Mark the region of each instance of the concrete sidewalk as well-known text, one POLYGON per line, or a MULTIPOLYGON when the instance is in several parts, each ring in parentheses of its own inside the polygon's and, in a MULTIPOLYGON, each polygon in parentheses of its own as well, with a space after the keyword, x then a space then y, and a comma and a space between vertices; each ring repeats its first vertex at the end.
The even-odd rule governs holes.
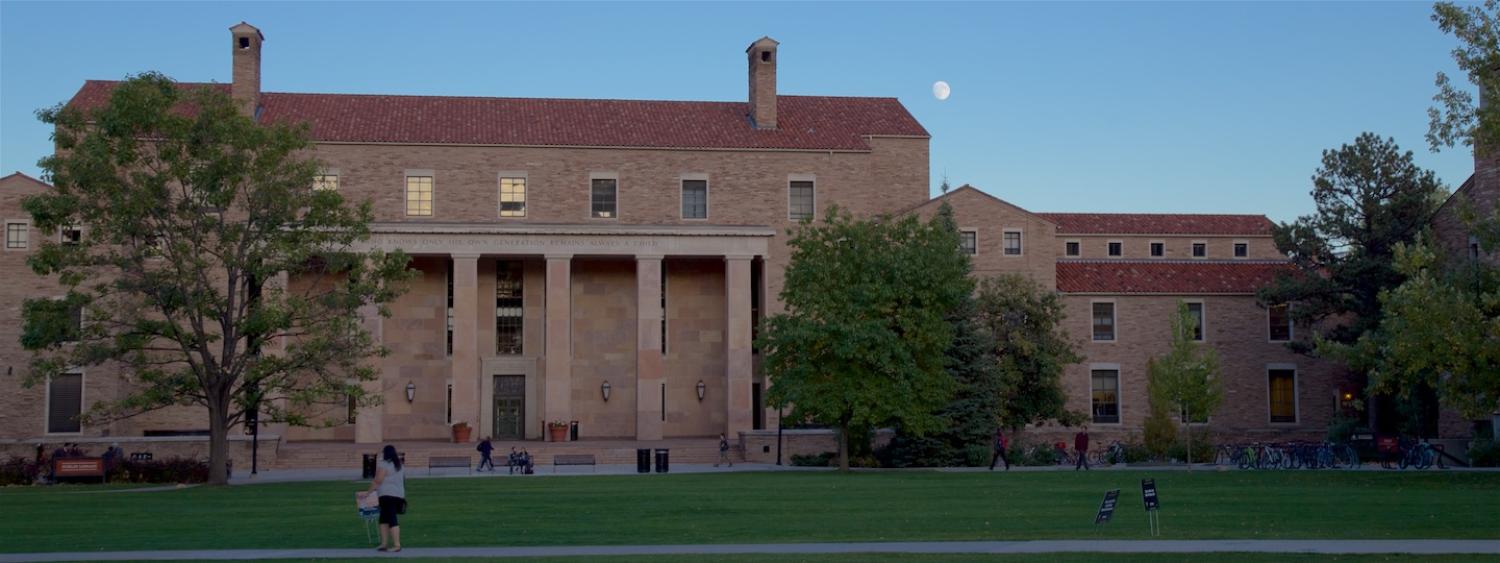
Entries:
POLYGON ((1228 552, 1345 554, 1500 554, 1500 540, 1430 540, 1053 540, 1029 541, 812 543, 794 544, 742 544, 591 546, 406 548, 399 554, 379 553, 371 549, 282 549, 42 553, 22 554, 0 554, 0 563, 41 561, 206 560, 288 559, 389 557, 394 558, 499 558, 636 555, 819 554, 892 553, 960 554, 1127 553, 1195 553, 1228 552))
MULTIPOLYGON (((673 464, 669 473, 638 474, 636 465, 603 464, 595 466, 536 466, 532 475, 510 474, 503 465, 498 471, 467 471, 463 469, 434 469, 430 473, 423 467, 408 467, 407 479, 472 478, 522 478, 621 475, 657 475, 781 471, 826 471, 832 468, 781 466, 769 464, 738 463, 732 466, 715 467, 710 464, 673 464)), ((264 470, 253 476, 246 472, 236 471, 230 481, 230 485, 314 481, 362 481, 359 468, 351 469, 308 469, 264 470)))

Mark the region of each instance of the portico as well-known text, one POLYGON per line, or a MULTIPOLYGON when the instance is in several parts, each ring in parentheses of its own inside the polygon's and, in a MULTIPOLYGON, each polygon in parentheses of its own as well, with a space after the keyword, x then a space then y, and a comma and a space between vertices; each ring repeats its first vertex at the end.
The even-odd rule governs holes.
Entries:
POLYGON ((474 439, 494 435, 514 439, 544 439, 548 421, 580 422, 580 437, 652 439, 737 433, 752 429, 754 403, 751 338, 757 277, 774 230, 766 227, 702 226, 420 224, 372 223, 372 235, 361 248, 406 252, 421 276, 375 333, 392 352, 380 360, 385 404, 362 409, 356 418, 356 442, 435 437, 449 423, 467 422, 475 428, 474 439), (443 318, 444 355, 436 355, 431 327, 443 318), (423 399, 408 401, 403 391, 409 383, 423 399))

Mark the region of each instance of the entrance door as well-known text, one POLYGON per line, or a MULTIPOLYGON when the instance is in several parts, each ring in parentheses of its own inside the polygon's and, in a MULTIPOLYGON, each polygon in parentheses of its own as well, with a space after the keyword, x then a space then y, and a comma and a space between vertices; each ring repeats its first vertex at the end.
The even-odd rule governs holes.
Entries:
POLYGON ((525 376, 497 375, 494 379, 494 421, 493 438, 499 440, 519 440, 524 438, 525 376))

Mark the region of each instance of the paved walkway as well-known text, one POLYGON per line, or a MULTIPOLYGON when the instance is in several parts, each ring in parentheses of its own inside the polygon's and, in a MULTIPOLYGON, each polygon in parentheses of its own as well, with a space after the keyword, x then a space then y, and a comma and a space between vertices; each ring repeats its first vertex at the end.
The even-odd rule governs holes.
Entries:
POLYGON ((866 553, 985 554, 1033 554, 1075 552, 1096 553, 1193 553, 1228 552, 1350 554, 1500 554, 1500 540, 1439 540, 1051 540, 1029 541, 814 543, 788 544, 738 544, 595 546, 407 548, 398 554, 380 554, 371 549, 283 549, 42 553, 32 554, 0 554, 0 563, 42 561, 203 560, 357 558, 374 556, 412 558, 533 557, 639 555, 812 554, 866 553))
MULTIPOLYGON (((430 473, 423 467, 408 466, 407 479, 446 478, 529 478, 558 476, 563 477, 609 475, 638 475, 636 465, 601 464, 596 466, 536 466, 532 475, 512 474, 503 466, 497 471, 473 472, 462 469, 434 469, 430 473)), ((300 469, 266 470, 252 476, 247 472, 236 471, 230 481, 230 485, 244 485, 266 483, 310 481, 350 481, 361 480, 360 469, 300 469)), ((732 466, 715 467, 710 464, 672 464, 668 474, 785 471, 828 470, 832 468, 781 466, 772 464, 738 463, 732 466)), ((648 475, 662 475, 654 472, 648 475)))

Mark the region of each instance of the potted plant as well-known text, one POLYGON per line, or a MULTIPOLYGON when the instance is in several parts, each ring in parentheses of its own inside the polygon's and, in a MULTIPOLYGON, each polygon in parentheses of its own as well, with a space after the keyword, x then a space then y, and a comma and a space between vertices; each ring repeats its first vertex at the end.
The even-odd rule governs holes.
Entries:
POLYGON ((549 432, 551 441, 556 442, 561 442, 568 441, 569 427, 567 421, 555 420, 548 423, 549 432))
POLYGON ((453 424, 452 427, 452 435, 454 443, 464 443, 470 440, 472 428, 465 422, 460 421, 453 424))

